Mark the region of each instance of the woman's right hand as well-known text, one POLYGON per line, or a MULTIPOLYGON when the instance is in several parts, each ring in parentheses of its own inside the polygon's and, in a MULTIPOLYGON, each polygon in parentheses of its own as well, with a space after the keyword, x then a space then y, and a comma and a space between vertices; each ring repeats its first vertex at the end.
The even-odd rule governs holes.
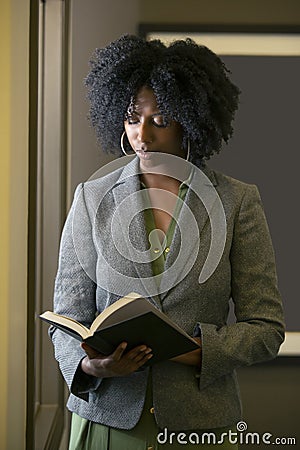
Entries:
POLYGON ((136 371, 148 361, 153 356, 151 349, 145 345, 140 345, 127 352, 124 354, 127 346, 127 342, 122 342, 115 350, 113 353, 107 356, 99 353, 85 343, 81 343, 81 347, 83 348, 87 355, 81 362, 81 368, 86 374, 101 378, 125 376, 130 374, 136 371))

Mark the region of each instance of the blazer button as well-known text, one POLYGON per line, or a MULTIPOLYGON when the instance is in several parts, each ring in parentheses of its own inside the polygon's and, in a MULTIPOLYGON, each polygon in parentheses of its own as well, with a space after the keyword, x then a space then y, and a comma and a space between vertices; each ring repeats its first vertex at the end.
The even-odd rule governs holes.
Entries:
POLYGON ((154 407, 151 407, 150 410, 149 410, 151 414, 154 414, 154 407))

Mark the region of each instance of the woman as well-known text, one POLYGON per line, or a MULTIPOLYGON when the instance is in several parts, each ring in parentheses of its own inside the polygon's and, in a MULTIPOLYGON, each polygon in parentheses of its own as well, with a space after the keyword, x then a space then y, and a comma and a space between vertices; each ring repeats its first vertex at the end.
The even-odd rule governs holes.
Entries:
POLYGON ((52 327, 51 334, 60 368, 71 392, 67 407, 73 412, 70 449, 109 449, 182 448, 194 448, 195 444, 217 443, 227 449, 237 448, 237 440, 231 435, 242 414, 235 369, 275 357, 283 340, 284 330, 281 301, 277 286, 273 249, 257 188, 210 170, 205 163, 232 135, 232 121, 237 108, 239 91, 228 78, 228 72, 221 60, 208 49, 189 40, 176 42, 167 48, 159 41, 147 41, 134 36, 124 36, 103 49, 96 51, 86 83, 91 104, 90 117, 103 149, 120 154, 131 152, 137 156, 105 176, 78 186, 63 232, 55 291, 55 311, 72 317, 89 326, 97 313, 130 291, 138 291, 198 341, 200 349, 152 366, 151 370, 142 367, 152 356, 152 350, 145 344, 126 352, 126 337, 110 356, 104 356, 52 327), (234 302, 237 321, 231 325, 227 324, 230 297, 234 302))

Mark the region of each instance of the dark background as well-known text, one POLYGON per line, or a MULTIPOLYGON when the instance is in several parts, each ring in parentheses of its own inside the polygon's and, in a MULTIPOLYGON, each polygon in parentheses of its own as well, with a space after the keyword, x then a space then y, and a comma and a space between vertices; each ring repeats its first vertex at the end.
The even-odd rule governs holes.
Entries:
POLYGON ((300 306, 298 289, 299 255, 299 229, 300 231, 298 188, 297 184, 299 176, 299 143, 300 121, 299 113, 300 97, 300 57, 272 56, 222 56, 222 60, 231 71, 231 80, 241 89, 240 105, 234 125, 234 134, 228 145, 225 145, 220 154, 215 156, 208 162, 209 166, 226 174, 246 182, 256 184, 260 191, 272 238, 275 251, 280 289, 284 303, 287 331, 299 331, 300 306))

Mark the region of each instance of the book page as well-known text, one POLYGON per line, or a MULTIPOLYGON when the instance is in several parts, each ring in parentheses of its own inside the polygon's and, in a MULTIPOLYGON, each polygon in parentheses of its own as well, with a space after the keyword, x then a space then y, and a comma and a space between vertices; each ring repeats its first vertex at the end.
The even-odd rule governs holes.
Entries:
POLYGON ((75 331, 78 334, 84 339, 88 336, 90 335, 90 330, 76 320, 66 316, 60 315, 50 311, 47 311, 40 315, 40 317, 51 323, 55 326, 55 324, 59 324, 64 326, 65 327, 75 331))
POLYGON ((98 329, 112 325, 130 318, 140 314, 150 309, 155 308, 150 302, 142 297, 138 294, 134 293, 131 293, 126 296, 120 299, 105 309, 94 321, 90 329, 94 333, 98 329))

